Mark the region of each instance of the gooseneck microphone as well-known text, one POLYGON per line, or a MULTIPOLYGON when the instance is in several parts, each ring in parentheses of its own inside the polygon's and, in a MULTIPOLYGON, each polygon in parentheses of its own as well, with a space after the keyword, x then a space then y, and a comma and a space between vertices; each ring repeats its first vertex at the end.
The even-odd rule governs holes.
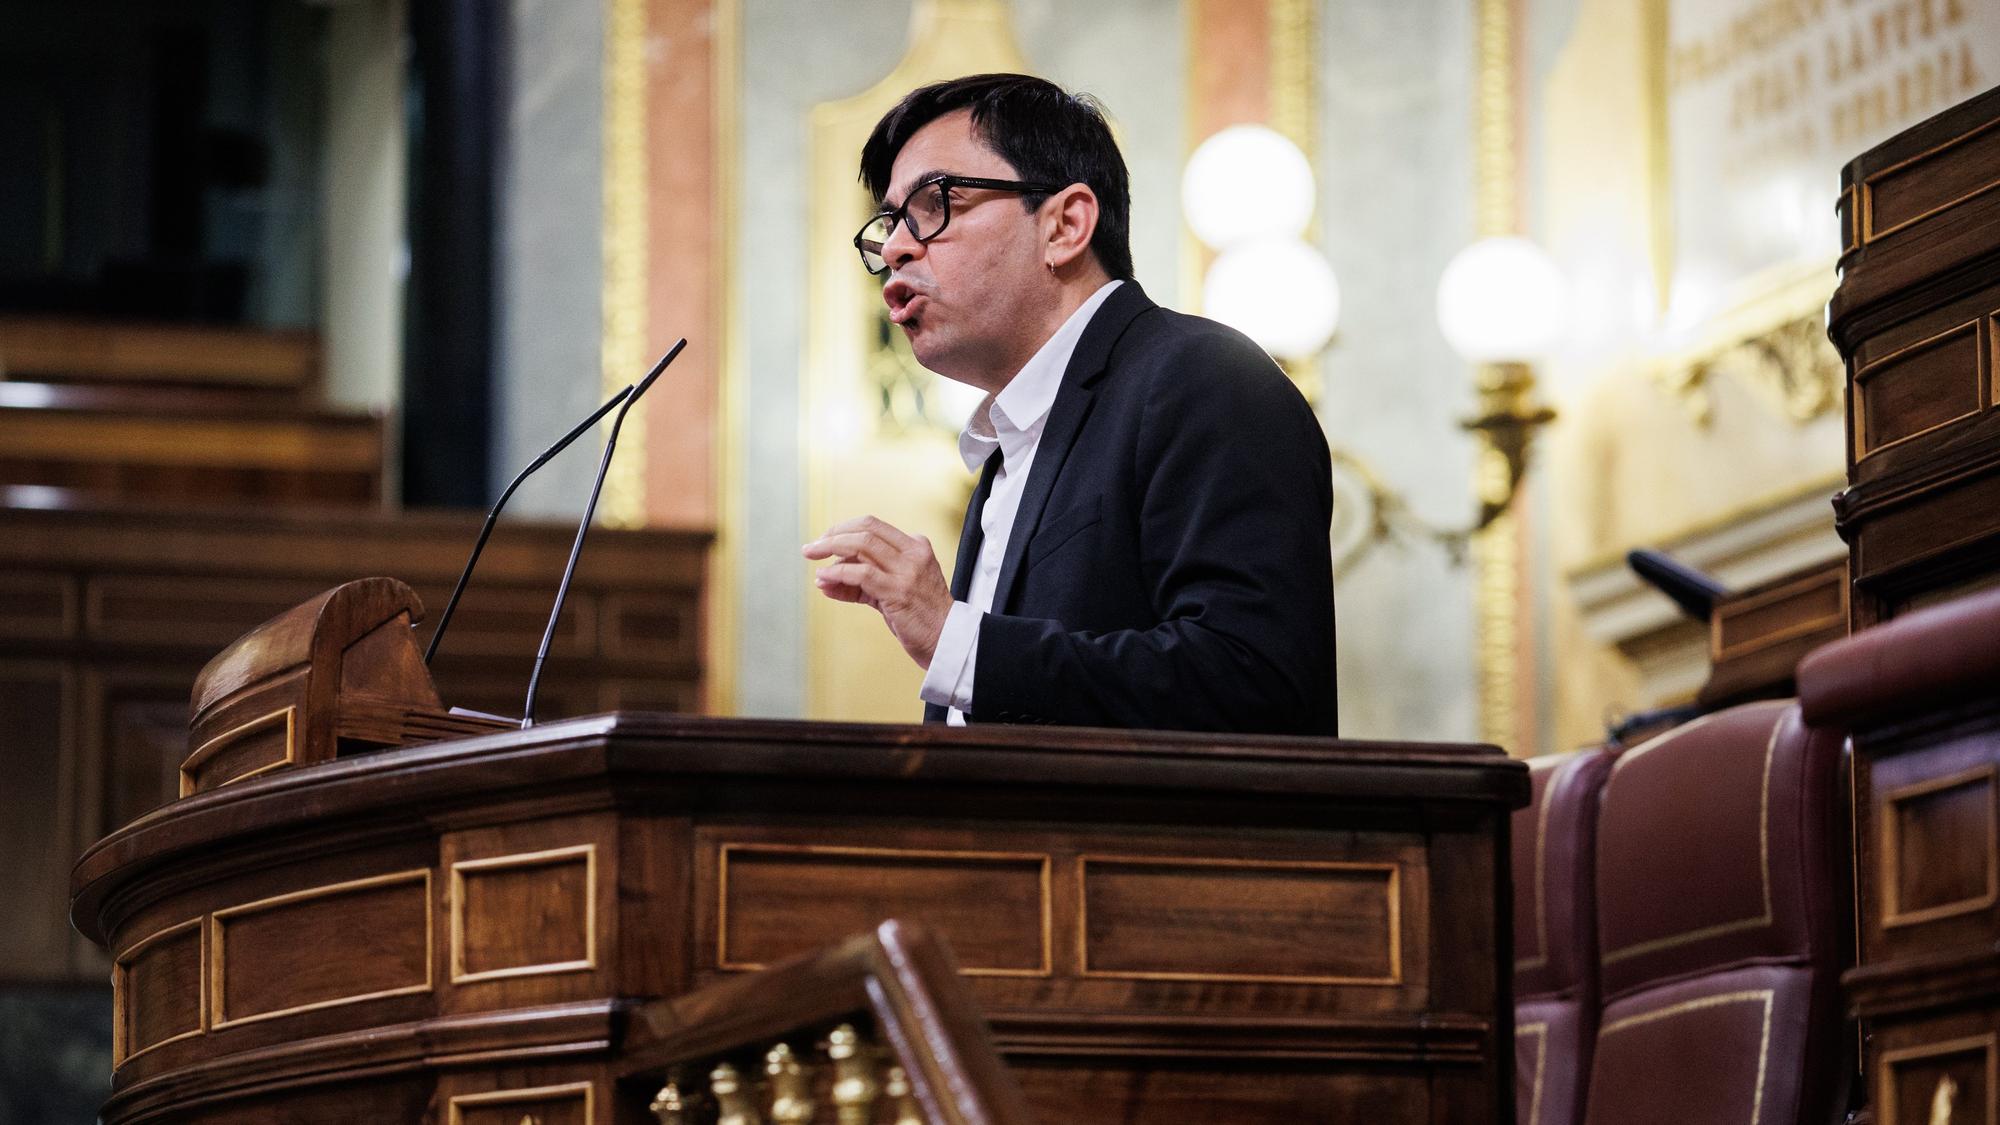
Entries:
POLYGON ((600 496, 622 424, 630 409, 686 346, 687 340, 683 337, 666 353, 646 376, 625 397, 614 419, 605 443, 595 481, 578 529, 534 663, 520 725, 523 730, 532 727, 541 673, 552 643, 553 636, 600 496))
POLYGON ((450 622, 471 574, 494 528, 498 516, 514 493, 525 480, 567 447, 614 408, 634 395, 634 386, 629 384, 540 454, 517 475, 503 491, 487 514, 468 559, 441 614, 423 657, 425 665, 429 665, 450 622))

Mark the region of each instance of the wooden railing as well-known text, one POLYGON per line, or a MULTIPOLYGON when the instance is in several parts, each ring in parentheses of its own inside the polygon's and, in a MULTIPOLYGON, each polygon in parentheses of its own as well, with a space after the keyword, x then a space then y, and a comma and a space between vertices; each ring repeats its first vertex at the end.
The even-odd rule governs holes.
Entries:
POLYGON ((892 920, 819 953, 642 1008, 634 1016, 619 1073, 661 1125, 803 1125, 821 1120, 848 1125, 1026 1125, 1030 1120, 1023 1097, 996 1052, 945 943, 917 927, 892 920))

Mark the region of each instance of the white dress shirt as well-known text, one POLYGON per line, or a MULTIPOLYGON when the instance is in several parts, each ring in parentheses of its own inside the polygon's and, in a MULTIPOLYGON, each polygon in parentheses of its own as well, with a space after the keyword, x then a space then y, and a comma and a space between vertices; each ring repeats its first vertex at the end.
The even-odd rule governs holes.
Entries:
POLYGON ((997 447, 1002 456, 980 516, 983 536, 965 600, 953 602, 919 693, 925 702, 947 706, 947 724, 962 726, 973 701, 975 658, 981 618, 992 609, 999 574, 1027 478, 1050 410, 1079 339, 1097 310, 1120 282, 1113 279, 1090 296, 996 395, 989 395, 974 412, 959 437, 960 454, 969 470, 978 474, 997 447))

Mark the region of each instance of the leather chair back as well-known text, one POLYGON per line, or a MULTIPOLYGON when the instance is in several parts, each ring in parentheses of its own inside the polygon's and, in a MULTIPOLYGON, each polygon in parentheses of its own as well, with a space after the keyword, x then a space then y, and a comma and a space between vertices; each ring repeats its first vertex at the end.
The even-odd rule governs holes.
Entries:
POLYGON ((1616 758, 1604 788, 1598 825, 1597 898, 1602 1006, 1591 1066, 1586 1121, 1599 1125, 1759 1122, 1763 1125, 1830 1121, 1842 1072, 1843 1030, 1838 997, 1841 836, 1837 796, 1842 740, 1805 727, 1795 702, 1768 701, 1731 708, 1677 728, 1616 758))
POLYGON ((1513 814, 1512 841, 1515 928, 1516 1066, 1517 1121, 1522 1125, 1577 1125, 1582 1120, 1584 1083, 1588 1076, 1599 1005, 1594 883, 1596 822, 1600 791, 1613 759, 1609 750, 1593 749, 1529 759, 1532 803, 1513 814))

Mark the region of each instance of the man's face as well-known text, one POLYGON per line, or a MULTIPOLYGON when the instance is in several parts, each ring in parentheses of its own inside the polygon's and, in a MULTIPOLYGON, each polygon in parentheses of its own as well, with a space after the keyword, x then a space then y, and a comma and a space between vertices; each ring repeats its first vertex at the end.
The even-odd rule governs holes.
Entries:
MULTIPOLYGON (((893 322, 904 328, 916 359, 931 371, 995 392, 1029 359, 1047 334, 1039 306, 1054 304, 1038 216, 1025 210, 1017 194, 959 187, 950 200, 950 222, 941 234, 921 244, 900 223, 882 249, 889 268, 882 292, 893 322)), ((901 205, 915 185, 940 173, 1013 180, 1018 173, 977 135, 966 109, 930 121, 904 144, 892 166, 886 207, 901 205)))

